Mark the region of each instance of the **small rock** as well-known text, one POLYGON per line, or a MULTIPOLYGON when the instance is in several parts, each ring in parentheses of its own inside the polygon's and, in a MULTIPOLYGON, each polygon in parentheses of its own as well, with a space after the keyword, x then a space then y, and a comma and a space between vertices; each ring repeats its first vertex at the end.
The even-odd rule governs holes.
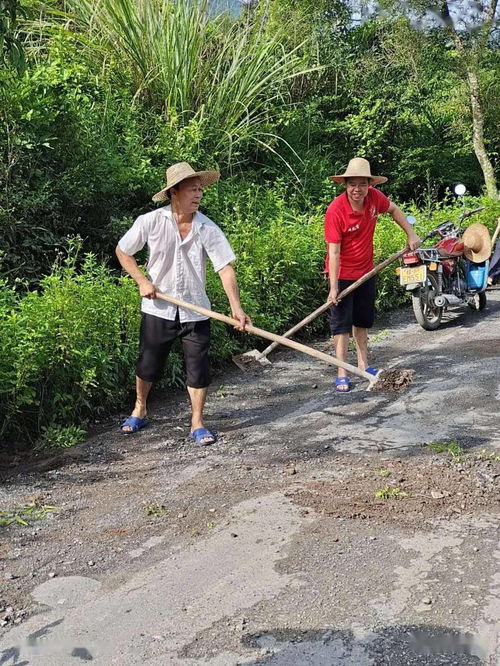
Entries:
POLYGON ((445 495, 443 492, 437 491, 431 491, 431 497, 434 499, 441 499, 445 497, 445 495))
POLYGON ((177 517, 179 519, 185 518, 186 516, 186 514, 184 513, 179 513, 177 517))
POLYGON ((237 533, 232 532, 230 535, 231 537, 236 538, 238 536, 237 533))
POLYGON ((89 560, 87 563, 87 565, 91 567, 95 566, 95 562, 93 560, 89 560))
POLYGON ((55 578, 57 574, 55 573, 57 572, 49 572, 48 575, 49 578, 55 578))
POLYGON ((473 550, 475 552, 479 552, 480 548, 479 550, 479 547, 474 547, 473 550))
POLYGON ((318 385, 317 384, 313 384, 312 387, 313 389, 317 389, 318 385))
POLYGON ((216 509, 214 508, 210 508, 209 511, 211 513, 215 513, 216 511, 216 509))
POLYGON ((297 471, 295 467, 296 466, 291 466, 286 468, 286 473, 289 475, 294 475, 298 472, 297 471))
POLYGON ((426 597, 424 598, 422 598, 421 601, 423 604, 428 605, 432 604, 432 600, 430 598, 426 597))

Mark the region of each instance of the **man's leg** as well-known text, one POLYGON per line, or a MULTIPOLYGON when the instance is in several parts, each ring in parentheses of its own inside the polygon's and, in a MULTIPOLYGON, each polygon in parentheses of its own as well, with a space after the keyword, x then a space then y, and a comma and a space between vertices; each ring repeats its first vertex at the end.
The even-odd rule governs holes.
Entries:
MULTIPOLYGON (((335 335, 334 344, 335 342, 335 350, 336 358, 342 361, 346 361, 348 352, 349 338, 349 332, 345 333, 342 333, 335 335)), ((347 372, 344 368, 338 367, 338 376, 343 377, 347 376, 347 372)))
MULTIPOLYGON (((152 386, 152 382, 146 382, 136 375, 136 400, 134 408, 131 414, 131 416, 143 419, 146 417, 147 411, 147 398, 152 386)), ((132 432, 133 430, 132 426, 122 426, 122 430, 125 432, 132 432)))
POLYGON ((141 418, 145 418, 147 411, 147 399, 151 389, 153 382, 149 382, 144 380, 137 376, 136 379, 136 400, 134 409, 131 415, 141 418))
POLYGON ((368 366, 368 329, 360 327, 353 326, 353 336, 356 343, 357 355, 357 360, 358 368, 365 371, 368 366))
MULTIPOLYGON (((337 305, 332 306, 331 311, 331 319, 330 324, 331 332, 334 337, 335 354, 337 358, 342 361, 346 361, 348 352, 350 332, 352 328, 352 295, 349 295, 337 305)), ((344 382, 337 382, 335 387, 337 391, 349 391, 349 380, 344 380, 344 382)), ((343 291, 347 287, 354 281, 350 280, 339 280, 339 291, 343 291)), ((347 377, 347 373, 345 369, 338 367, 338 378, 343 378, 347 377)))
MULTIPOLYGON (((192 410, 191 423, 191 433, 200 428, 204 428, 203 417, 203 412, 210 380, 208 352, 210 340, 210 320, 203 320, 194 322, 188 322, 183 325, 181 333, 186 370, 186 382, 192 410)), ((212 436, 207 436, 198 441, 199 444, 209 444, 214 442, 216 438, 212 436)))
MULTIPOLYGON (((136 401, 131 416, 138 418, 145 418, 147 411, 147 399, 154 382, 158 380, 161 376, 166 359, 181 324, 176 321, 165 320, 155 316, 143 313, 141 322, 139 358, 136 369, 136 401)), ((130 432, 134 430, 132 426, 122 426, 123 432, 130 432)))
POLYGON ((375 316, 376 278, 371 278, 357 289, 353 293, 353 336, 356 342, 358 367, 362 370, 366 370, 369 365, 368 360, 368 331, 373 325, 375 316))
POLYGON ((207 394, 207 387, 203 388, 194 388, 187 385, 187 389, 190 399, 192 412, 191 423, 191 432, 199 428, 204 427, 203 420, 203 411, 207 394))

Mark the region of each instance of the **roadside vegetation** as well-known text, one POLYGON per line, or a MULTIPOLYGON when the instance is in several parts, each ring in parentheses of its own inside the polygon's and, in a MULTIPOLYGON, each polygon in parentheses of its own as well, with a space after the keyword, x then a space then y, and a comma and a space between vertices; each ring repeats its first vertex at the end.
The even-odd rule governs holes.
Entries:
MULTIPOLYGON (((467 206, 487 206, 476 218, 493 230, 500 206, 491 193, 496 175, 487 169, 499 151, 500 92, 498 43, 488 32, 488 15, 475 17, 479 31, 458 30, 454 37, 441 24, 425 21, 426 2, 406 16, 402 11, 378 12, 358 21, 347 1, 278 0, 249 3, 223 11, 222 3, 124 0, 6 1, 0 3, 0 192, 0 446, 49 448, 77 443, 94 417, 123 405, 133 386, 139 320, 137 287, 120 273, 113 254, 116 242, 137 215, 153 208, 150 196, 162 186, 166 165, 185 159, 198 168, 219 168, 224 179, 205 193, 204 210, 225 230, 235 250, 243 304, 258 326, 281 332, 318 306, 328 293, 322 274, 325 250, 322 228, 324 209, 340 189, 327 179, 356 154, 370 158, 373 170, 391 177, 384 191, 415 217, 420 234, 459 213, 460 206, 449 189, 459 180, 467 185, 467 206), (470 71, 475 75, 481 107, 471 108, 470 71), (480 160, 473 128, 481 118, 484 153, 480 160)), ((216 323, 212 359, 215 364, 256 343, 216 323)), ((401 248, 405 239, 390 220, 381 219, 376 236, 376 262, 401 248)), ((386 310, 406 302, 391 266, 379 279, 378 307, 386 310)), ((218 277, 208 274, 209 292, 214 310, 228 311, 218 277)), ((167 368, 164 385, 182 382, 182 361, 174 353, 167 368)), ((303 333, 309 335, 325 330, 321 319, 303 333)))

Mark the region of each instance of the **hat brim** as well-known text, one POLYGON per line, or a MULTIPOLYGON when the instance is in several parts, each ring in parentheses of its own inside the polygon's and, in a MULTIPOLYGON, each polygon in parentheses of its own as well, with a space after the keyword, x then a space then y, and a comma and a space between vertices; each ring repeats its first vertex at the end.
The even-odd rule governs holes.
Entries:
POLYGON ((491 256, 492 248, 491 238, 490 237, 489 232, 486 226, 480 223, 474 223, 463 232, 462 241, 464 244, 464 256, 473 263, 481 263, 487 260, 491 256), (467 246, 467 235, 473 232, 480 235, 483 242, 483 247, 477 252, 467 246))
POLYGON ((220 180, 220 173, 216 171, 200 171, 179 179, 167 184, 165 188, 156 193, 151 199, 155 202, 169 201, 168 190, 184 180, 197 177, 200 178, 201 186, 205 188, 210 186, 220 180))
POLYGON ((333 182, 344 184, 347 178, 361 177, 365 177, 369 179, 371 186, 375 186, 384 183, 388 181, 388 177, 376 176, 369 176, 358 174, 351 174, 347 175, 336 175, 329 177, 329 180, 333 182))
POLYGON ((475 252, 468 248, 464 248, 464 256, 473 263, 481 263, 485 261, 490 257, 491 253, 488 249, 484 249, 479 252, 475 252))

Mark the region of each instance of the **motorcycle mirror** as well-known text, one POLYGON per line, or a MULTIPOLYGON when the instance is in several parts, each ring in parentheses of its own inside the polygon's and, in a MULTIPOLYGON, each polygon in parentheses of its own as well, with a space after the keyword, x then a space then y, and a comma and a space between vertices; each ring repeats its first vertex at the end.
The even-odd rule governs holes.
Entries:
POLYGON ((454 191, 457 196, 461 196, 465 194, 466 190, 466 188, 464 184, 460 183, 454 187, 454 191))
POLYGON ((416 222, 416 218, 414 216, 410 215, 406 217, 407 220, 410 225, 414 225, 416 222))

